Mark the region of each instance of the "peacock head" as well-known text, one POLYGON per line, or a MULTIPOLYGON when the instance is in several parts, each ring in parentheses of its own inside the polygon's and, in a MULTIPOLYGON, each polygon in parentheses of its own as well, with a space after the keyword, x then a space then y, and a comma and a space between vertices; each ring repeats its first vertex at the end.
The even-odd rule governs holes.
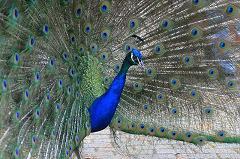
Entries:
POLYGON ((142 62, 142 57, 143 57, 140 51, 134 48, 133 48, 131 52, 129 52, 127 56, 130 57, 128 59, 130 63, 130 65, 139 65, 143 67, 144 67, 143 60, 142 62))

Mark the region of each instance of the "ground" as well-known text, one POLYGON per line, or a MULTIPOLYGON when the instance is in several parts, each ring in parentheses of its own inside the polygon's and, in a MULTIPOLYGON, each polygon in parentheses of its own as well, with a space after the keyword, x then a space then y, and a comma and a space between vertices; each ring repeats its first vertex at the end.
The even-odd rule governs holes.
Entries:
POLYGON ((131 134, 121 133, 120 137, 122 142, 120 146, 124 146, 120 149, 115 149, 112 143, 110 132, 109 128, 108 128, 100 132, 92 134, 86 138, 85 137, 83 152, 84 159, 194 159, 216 159, 214 158, 223 159, 240 159, 240 145, 234 144, 229 145, 225 144, 216 144, 210 143, 206 145, 201 148, 195 146, 191 144, 184 145, 184 143, 180 142, 164 140, 158 140, 154 137, 136 136, 131 134), (127 156, 127 154, 120 151, 127 147, 124 145, 128 145, 128 149, 132 156, 127 156), (136 156, 133 154, 137 154, 136 156))

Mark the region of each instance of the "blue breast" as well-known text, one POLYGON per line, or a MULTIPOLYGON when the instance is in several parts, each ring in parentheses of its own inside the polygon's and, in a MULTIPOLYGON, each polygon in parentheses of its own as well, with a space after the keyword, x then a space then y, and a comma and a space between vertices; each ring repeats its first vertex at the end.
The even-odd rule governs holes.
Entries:
POLYGON ((119 74, 118 77, 117 75, 107 91, 101 96, 95 100, 89 109, 90 116, 91 120, 91 132, 96 132, 105 129, 110 123, 113 117, 117 107, 120 100, 121 94, 125 84, 126 78, 126 74, 119 74))

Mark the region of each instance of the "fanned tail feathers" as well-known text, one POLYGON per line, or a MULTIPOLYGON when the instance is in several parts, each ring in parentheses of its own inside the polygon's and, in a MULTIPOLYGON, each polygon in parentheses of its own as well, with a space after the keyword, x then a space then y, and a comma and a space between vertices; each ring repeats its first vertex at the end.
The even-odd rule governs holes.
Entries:
POLYGON ((240 143, 240 108, 239 81, 240 73, 239 38, 238 29, 239 25, 240 1, 214 0, 127 0, 103 0, 99 1, 89 0, 54 0, 50 1, 20 0, 0 0, 0 158, 68 158, 75 149, 81 146, 81 142, 90 132, 88 108, 97 97, 102 95, 121 68, 121 63, 127 53, 136 47, 143 53, 145 68, 134 67, 129 70, 125 87, 115 116, 111 124, 111 128, 135 134, 149 135, 188 142, 201 145, 205 141, 233 143, 240 143))

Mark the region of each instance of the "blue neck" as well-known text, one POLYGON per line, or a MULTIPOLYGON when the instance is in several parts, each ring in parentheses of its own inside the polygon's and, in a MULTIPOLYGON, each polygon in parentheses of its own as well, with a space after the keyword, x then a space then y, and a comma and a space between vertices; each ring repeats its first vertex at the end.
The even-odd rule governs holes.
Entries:
POLYGON ((131 65, 128 63, 128 59, 126 57, 125 59, 122 66, 120 71, 113 81, 108 90, 101 96, 96 99, 90 107, 89 109, 91 121, 91 130, 92 132, 96 132, 105 129, 110 123, 113 117, 119 102, 125 83, 126 79, 126 75, 131 65))
POLYGON ((128 61, 128 57, 126 57, 123 62, 121 69, 117 76, 120 76, 124 74, 126 75, 128 71, 128 70, 131 66, 129 62, 128 61))

